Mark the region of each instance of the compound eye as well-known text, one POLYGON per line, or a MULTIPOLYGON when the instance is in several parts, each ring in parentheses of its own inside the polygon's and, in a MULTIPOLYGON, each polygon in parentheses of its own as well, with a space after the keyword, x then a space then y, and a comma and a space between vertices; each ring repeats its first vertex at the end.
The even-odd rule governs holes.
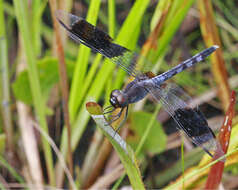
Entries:
POLYGON ((111 93, 110 98, 110 102, 112 106, 116 108, 121 107, 122 107, 121 104, 123 103, 123 99, 124 99, 121 91, 119 90, 113 90, 111 93))
POLYGON ((111 93, 110 97, 113 98, 111 97, 116 97, 121 94, 121 91, 119 90, 113 90, 111 93))
POLYGON ((120 107, 119 106, 119 105, 118 101, 116 97, 111 97, 110 100, 111 105, 116 108, 120 107))

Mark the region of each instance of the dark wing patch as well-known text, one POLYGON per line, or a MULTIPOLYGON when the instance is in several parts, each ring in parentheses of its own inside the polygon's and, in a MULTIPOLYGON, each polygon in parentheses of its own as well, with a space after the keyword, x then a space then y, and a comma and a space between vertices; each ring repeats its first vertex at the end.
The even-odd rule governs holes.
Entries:
POLYGON ((127 49, 119 45, 112 43, 112 39, 108 34, 84 20, 84 19, 71 14, 66 13, 60 10, 59 9, 56 13, 56 17, 60 24, 70 33, 70 37, 74 40, 79 43, 82 43, 93 50, 104 55, 105 56, 109 58, 117 57, 121 55, 126 51, 128 51, 127 49))
POLYGON ((202 147, 212 158, 213 156, 210 151, 214 151, 217 147, 218 142, 216 141, 215 136, 213 132, 208 125, 206 120, 202 113, 200 112, 198 108, 193 109, 188 106, 186 102, 185 102, 179 97, 174 94, 171 88, 172 87, 163 89, 156 85, 150 83, 151 79, 150 79, 145 82, 145 86, 154 98, 162 103, 163 107, 172 117, 177 124, 177 128, 183 131, 190 139, 194 143, 198 146, 202 147))

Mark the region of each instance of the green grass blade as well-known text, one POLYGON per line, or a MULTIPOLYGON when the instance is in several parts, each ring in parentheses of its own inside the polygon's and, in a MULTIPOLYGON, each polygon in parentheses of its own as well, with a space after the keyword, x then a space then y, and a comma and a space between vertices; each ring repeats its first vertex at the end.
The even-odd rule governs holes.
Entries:
POLYGON ((88 72, 86 77, 85 80, 84 84, 81 88, 81 92, 78 95, 78 102, 82 102, 83 99, 87 93, 94 78, 100 63, 102 59, 102 55, 98 54, 97 55, 93 62, 91 67, 90 68, 89 72, 88 72))
MULTIPOLYGON (((194 0, 180 0, 178 1, 173 1, 165 23, 163 27, 164 28, 163 32, 160 37, 159 37, 157 42, 158 46, 157 50, 155 51, 150 52, 149 56, 151 61, 154 63, 157 59, 158 60, 161 55, 163 55, 167 48, 174 35, 175 34, 186 15, 188 11, 194 2, 194 0)), ((160 3, 161 2, 162 4, 162 1, 158 2, 160 3)))
MULTIPOLYGON (((21 34, 23 47, 25 51, 26 55, 27 64, 28 70, 29 75, 28 76, 30 81, 31 91, 33 98, 34 106, 36 114, 36 116, 42 129, 48 134, 48 129, 45 114, 45 102, 43 102, 39 80, 38 73, 36 66, 36 58, 33 45, 32 42, 32 36, 29 29, 30 27, 29 22, 29 18, 26 1, 20 0, 14 0, 14 5, 17 21, 18 26, 21 34)), ((45 156, 48 174, 50 180, 50 184, 54 186, 55 180, 53 168, 53 161, 52 154, 50 146, 47 141, 43 138, 42 138, 44 154, 45 156)))
POLYGON ((0 31, 0 106, 0 111, 2 112, 5 134, 6 132, 7 147, 9 151, 13 151, 14 147, 13 137, 14 135, 13 134, 12 117, 10 109, 10 93, 9 78, 8 57, 8 53, 7 42, 6 38, 7 38, 5 29, 4 14, 3 4, 3 0, 0 0, 0 26, 1 24, 0 31))
POLYGON ((142 19, 148 5, 150 1, 148 0, 141 1, 137 0, 134 4, 127 17, 127 18, 123 24, 121 29, 115 41, 126 47, 130 49, 132 46, 133 48, 133 44, 130 44, 131 39, 133 39, 135 29, 140 23, 142 19))
MULTIPOLYGON (((123 83, 124 79, 127 74, 124 70, 120 69, 118 69, 117 74, 117 75, 116 79, 113 85, 113 88, 116 89, 122 88, 121 87, 122 83, 123 83)), ((141 27, 141 23, 140 21, 135 29, 133 34, 134 34, 132 39, 131 37, 131 42, 130 49, 133 49, 131 50, 135 49, 137 41, 139 37, 141 27), (131 45, 135 44, 134 45, 134 46, 131 45)))
MULTIPOLYGON (((115 2, 115 0, 109 0, 108 3, 108 16, 109 30, 109 34, 113 39, 115 36, 115 32, 116 20, 115 16, 116 18, 115 2)), ((106 84, 105 94, 105 98, 104 99, 106 100, 105 105, 108 105, 109 103, 109 101, 107 101, 108 97, 110 97, 110 95, 112 87, 112 80, 108 80, 106 84)))
POLYGON ((12 176, 20 183, 24 183, 24 179, 18 174, 14 168, 11 168, 13 167, 9 164, 8 163, 1 155, 0 157, 0 165, 6 168, 7 168, 7 169, 12 176))
POLYGON ((115 1, 113 0, 109 0, 108 3, 108 16, 109 30, 109 34, 113 39, 115 35, 115 14, 116 16, 115 9, 115 1))
MULTIPOLYGON (((84 84, 86 72, 87 70, 89 57, 90 55, 90 50, 89 48, 82 45, 80 46, 76 64, 73 78, 70 92, 69 105, 69 109, 70 117, 71 121, 74 121, 81 102, 79 101, 78 97, 81 92, 82 88, 84 84)), ((98 17, 99 8, 100 8, 101 1, 97 0, 92 0, 90 3, 90 8, 89 6, 88 14, 86 20, 90 23, 95 25, 98 17)))
POLYGON ((43 1, 39 0, 35 0, 31 3, 33 3, 32 7, 33 7, 31 14, 32 14, 32 27, 33 43, 35 50, 36 55, 38 55, 38 57, 41 53, 41 48, 42 48, 41 44, 41 40, 42 22, 42 15, 46 5, 48 1, 44 0, 43 1))
POLYGON ((146 140, 147 139, 152 128, 157 116, 159 111, 161 107, 161 105, 159 104, 157 104, 156 109, 153 114, 153 116, 151 120, 148 124, 148 126, 146 126, 146 129, 143 136, 142 137, 136 149, 136 155, 140 155, 138 154, 140 153, 142 149, 144 144, 145 144, 146 140))
POLYGON ((104 117, 101 107, 97 104, 93 102, 89 102, 88 104, 87 102, 87 109, 91 116, 100 128, 102 132, 107 138, 110 141, 118 155, 125 169, 128 176, 133 189, 145 189, 142 180, 141 176, 133 150, 126 143, 113 129, 107 122, 104 117))

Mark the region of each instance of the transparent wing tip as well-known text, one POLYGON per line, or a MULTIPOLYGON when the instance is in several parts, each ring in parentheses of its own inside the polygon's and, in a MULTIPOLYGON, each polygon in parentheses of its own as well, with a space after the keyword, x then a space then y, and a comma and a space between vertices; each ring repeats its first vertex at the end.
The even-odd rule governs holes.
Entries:
MULTIPOLYGON (((217 159, 225 155, 224 151, 223 151, 221 146, 219 142, 217 140, 216 145, 216 150, 214 155, 214 159, 217 159)), ((222 160, 219 161, 224 162, 226 161, 226 160, 225 156, 222 160)))
POLYGON ((71 29, 72 25, 77 22, 83 19, 83 18, 73 15, 62 10, 57 10, 56 12, 55 10, 55 15, 58 21, 65 27, 69 29, 71 29))
MULTIPOLYGON (((209 154, 207 155, 210 155, 215 161, 215 159, 219 159, 221 157, 225 155, 224 151, 223 151, 221 146, 219 142, 214 138, 215 139, 210 139, 209 141, 202 144, 201 145, 205 152, 209 154)), ((221 161, 220 159, 221 162, 225 162, 226 160, 224 157, 221 161)))

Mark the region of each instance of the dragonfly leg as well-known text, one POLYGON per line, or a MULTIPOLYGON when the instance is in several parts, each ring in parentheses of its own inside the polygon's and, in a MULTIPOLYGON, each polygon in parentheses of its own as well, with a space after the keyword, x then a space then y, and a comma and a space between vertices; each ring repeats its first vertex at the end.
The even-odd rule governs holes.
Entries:
MULTIPOLYGON (((128 115, 128 107, 130 106, 126 106, 126 107, 121 108, 120 112, 118 114, 114 115, 109 115, 108 117, 112 119, 108 122, 108 125, 110 125, 114 122, 120 118, 125 108, 126 108, 125 116, 122 121, 123 122, 120 122, 119 126, 115 131, 113 137, 114 139, 115 134, 119 131, 121 127, 126 120, 128 115)), ((104 115, 107 114, 111 113, 117 108, 113 108, 112 110, 107 111, 108 109, 113 107, 114 106, 109 106, 105 108, 103 113, 104 115)))
POLYGON ((109 123, 110 124, 111 124, 115 121, 119 119, 124 109, 125 108, 121 108, 120 112, 118 114, 114 115, 109 115, 110 118, 112 118, 109 123))
MULTIPOLYGON (((126 120, 128 115, 128 106, 126 106, 126 111, 125 116, 122 121, 118 128, 117 128, 115 132, 118 132, 120 129, 122 125, 126 120)), ((121 113, 123 111, 122 109, 121 113)))
MULTIPOLYGON (((111 118, 108 124, 110 125, 115 121, 119 119, 124 109, 125 108, 121 108, 120 112, 118 114, 114 115, 110 115, 107 117, 111 118)), ((103 112, 104 115, 109 114, 116 110, 117 109, 112 106, 109 106, 105 108, 103 112), (112 110, 106 111, 110 108, 114 108, 112 110)))
MULTIPOLYGON (((126 107, 126 111, 125 116, 122 121, 122 123, 121 121, 118 127, 114 132, 113 139, 116 134, 120 129, 126 120, 128 115, 128 106, 129 108, 128 104, 126 107)), ((120 112, 120 115, 118 119, 119 119, 124 109, 123 107, 120 112)))
POLYGON ((103 114, 105 115, 109 113, 111 113, 116 110, 115 109, 114 107, 110 105, 111 106, 109 106, 105 108, 104 107, 103 114), (113 108, 112 110, 111 110, 108 109, 113 108), (108 111, 106 110, 110 110, 109 111, 108 111))

